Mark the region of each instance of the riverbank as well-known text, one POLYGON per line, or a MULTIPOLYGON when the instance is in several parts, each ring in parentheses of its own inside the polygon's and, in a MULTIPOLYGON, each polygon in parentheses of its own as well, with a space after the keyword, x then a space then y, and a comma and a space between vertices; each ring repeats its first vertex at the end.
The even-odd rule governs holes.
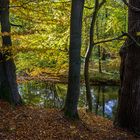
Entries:
MULTIPOLYGON (((68 74, 64 73, 64 74, 53 75, 51 74, 47 74, 35 76, 28 76, 30 75, 22 76, 17 76, 17 79, 19 83, 23 83, 24 82, 33 80, 36 81, 48 82, 55 83, 60 83, 67 84, 68 82, 68 74)), ((90 83, 93 85, 117 85, 117 87, 120 83, 119 76, 119 74, 109 73, 105 72, 99 73, 100 72, 96 72, 93 74, 89 74, 90 79, 90 83)), ((81 83, 84 83, 84 77, 82 73, 81 78, 81 83)))
POLYGON ((103 71, 105 72, 100 73, 97 71, 93 71, 95 72, 90 72, 89 76, 90 78, 90 83, 93 85, 116 85, 116 86, 120 85, 119 73, 114 73, 103 71))
POLYGON ((70 121, 65 118, 63 114, 60 110, 39 108, 30 106, 24 106, 15 108, 11 107, 8 103, 2 102, 0 102, 0 140, 57 140, 110 140, 137 140, 133 135, 125 131, 120 130, 113 127, 112 121, 110 121, 107 119, 97 116, 94 115, 90 113, 86 113, 84 110, 80 110, 80 116, 81 120, 76 122, 70 121))

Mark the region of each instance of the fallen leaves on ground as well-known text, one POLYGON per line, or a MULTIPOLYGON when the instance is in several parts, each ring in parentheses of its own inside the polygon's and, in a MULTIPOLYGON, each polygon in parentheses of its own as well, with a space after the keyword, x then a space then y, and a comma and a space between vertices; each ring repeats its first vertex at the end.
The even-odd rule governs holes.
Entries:
POLYGON ((65 118, 64 117, 63 113, 59 110, 53 109, 46 109, 34 107, 24 106, 15 108, 4 102, 0 102, 0 140, 136 140, 134 139, 139 140, 134 137, 134 136, 127 132, 114 128, 112 123, 113 122, 106 119, 86 112, 82 110, 80 110, 80 114, 81 120, 79 121, 70 121, 65 118))

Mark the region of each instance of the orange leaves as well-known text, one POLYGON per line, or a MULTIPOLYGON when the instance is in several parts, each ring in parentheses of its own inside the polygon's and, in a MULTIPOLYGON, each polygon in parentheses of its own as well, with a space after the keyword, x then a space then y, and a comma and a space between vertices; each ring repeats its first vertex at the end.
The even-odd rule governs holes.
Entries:
POLYGON ((14 140, 15 138, 18 140, 57 140, 95 140, 115 140, 120 139, 124 140, 128 139, 135 140, 133 136, 128 133, 121 130, 118 130, 113 127, 112 122, 108 120, 101 117, 95 116, 94 115, 94 114, 87 113, 83 111, 80 111, 81 120, 79 121, 70 121, 66 119, 61 111, 54 109, 46 109, 31 107, 24 106, 16 108, 12 108, 9 104, 2 102, 0 102, 0 119, 1 117, 0 126, 0 140, 14 140))

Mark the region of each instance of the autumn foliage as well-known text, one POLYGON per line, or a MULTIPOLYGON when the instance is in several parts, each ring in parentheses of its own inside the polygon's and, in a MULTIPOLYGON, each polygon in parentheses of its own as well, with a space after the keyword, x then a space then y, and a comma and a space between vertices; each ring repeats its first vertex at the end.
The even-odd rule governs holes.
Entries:
POLYGON ((24 106, 16 108, 12 107, 7 103, 3 102, 0 102, 0 139, 3 140, 57 140, 95 140, 118 140, 135 140, 135 137, 130 134, 126 133, 128 132, 123 132, 120 130, 113 128, 112 122, 104 118, 95 116, 92 114, 87 113, 83 110, 80 111, 81 120, 76 122, 67 120, 68 119, 64 118, 63 113, 59 110, 51 109, 45 109, 41 108, 31 107, 24 106))

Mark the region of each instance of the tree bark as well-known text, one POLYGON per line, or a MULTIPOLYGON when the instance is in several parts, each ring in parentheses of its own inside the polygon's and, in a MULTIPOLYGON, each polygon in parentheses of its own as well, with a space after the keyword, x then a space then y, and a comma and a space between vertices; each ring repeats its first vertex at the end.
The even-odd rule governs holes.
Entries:
POLYGON ((1 59, 0 68, 0 98, 5 100, 11 103, 11 104, 18 105, 22 103, 21 98, 18 92, 18 89, 16 79, 16 69, 13 58, 12 57, 11 49, 12 43, 10 34, 10 30, 9 13, 9 0, 0 0, 0 18, 1 24, 2 42, 2 51, 0 53, 0 61, 1 59))
MULTIPOLYGON (((127 45, 132 44, 126 49, 125 47, 124 52, 121 56, 121 61, 122 59, 121 66, 121 74, 120 72, 121 83, 119 99, 118 105, 118 109, 115 121, 115 125, 122 127, 134 132, 139 135, 140 135, 140 61, 139 63, 140 57, 140 47, 139 47, 129 39, 128 40, 127 45)), ((136 33, 139 33, 140 31, 140 12, 136 12, 132 9, 129 6, 128 30, 130 35, 133 36, 140 44, 140 36, 136 33)), ((129 0, 129 4, 135 7, 140 8, 140 4, 139 0, 129 0)))
POLYGON ((88 107, 88 111, 92 112, 93 108, 92 101, 92 97, 90 89, 90 85, 89 72, 89 62, 92 52, 92 51, 94 47, 94 32, 95 24, 98 12, 102 6, 105 2, 105 0, 102 0, 102 2, 99 2, 99 0, 95 0, 95 7, 93 12, 92 19, 90 27, 90 35, 89 33, 90 39, 90 43, 85 56, 85 63, 84 70, 84 74, 86 89, 86 96, 88 107))
POLYGON ((92 103, 92 97, 90 89, 90 85, 89 74, 89 62, 92 52, 92 50, 94 46, 94 39, 93 41, 94 37, 94 33, 95 23, 97 16, 99 4, 99 1, 97 0, 95 2, 95 6, 94 11, 92 15, 92 18, 90 28, 90 35, 89 33, 90 41, 89 46, 86 53, 85 58, 84 74, 86 89, 86 96, 88 107, 88 111, 92 112, 93 108, 92 103))
POLYGON ((99 59, 98 63, 99 67, 99 73, 102 73, 102 68, 101 55, 101 46, 99 44, 98 49, 98 54, 99 58, 97 59, 99 59))
POLYGON ((77 109, 79 96, 80 94, 80 73, 81 59, 80 61, 81 55, 81 39, 82 21, 83 10, 84 4, 84 0, 72 0, 71 17, 70 35, 70 40, 69 57, 69 73, 68 84, 68 88, 65 105, 64 110, 65 116, 72 119, 77 119, 79 118, 77 109))
MULTIPOLYGON (((99 73, 102 73, 102 68, 101 55, 101 46, 100 45, 96 46, 98 47, 98 63, 99 73)), ((98 18, 97 16, 96 25, 96 37, 98 41, 99 38, 99 25, 98 18)))

